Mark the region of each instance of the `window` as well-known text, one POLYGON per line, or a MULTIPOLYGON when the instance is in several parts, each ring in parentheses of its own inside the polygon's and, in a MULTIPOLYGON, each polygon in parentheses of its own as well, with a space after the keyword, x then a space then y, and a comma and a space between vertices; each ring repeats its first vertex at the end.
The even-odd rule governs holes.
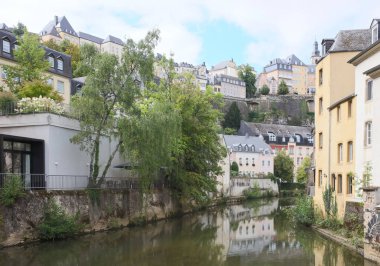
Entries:
POLYGON ((267 166, 270 166, 270 161, 268 159, 267 164, 267 166))
POLYGON ((352 100, 348 101, 348 117, 351 117, 352 115, 352 100))
POLYGON ((323 134, 321 133, 319 133, 319 148, 322 149, 323 147, 323 134))
POLYGON ((353 190, 353 179, 352 175, 347 175, 347 194, 352 194, 353 190))
POLYGON ((335 191, 336 187, 336 178, 335 174, 332 174, 331 183, 331 187, 332 191, 335 191))
POLYGON ((255 166, 255 162, 253 157, 252 160, 252 166, 255 166))
POLYGON ((242 166, 242 158, 239 158, 239 165, 242 166))
POLYGON ((309 143, 312 144, 313 144, 314 141, 312 135, 311 134, 307 134, 307 138, 309 143))
POLYGON ((249 148, 247 144, 245 147, 245 151, 249 151, 249 148))
POLYGON ((341 110, 340 106, 337 106, 337 121, 338 123, 341 119, 341 110))
POLYGON ((249 163, 249 159, 247 158, 246 158, 246 165, 247 167, 249 163))
POLYGON ((321 98, 323 97, 319 98, 319 114, 322 114, 323 112, 323 98, 321 98))
POLYGON ((299 151, 298 154, 301 155, 302 155, 302 147, 299 147, 299 151))
POLYGON ((373 95, 372 94, 372 86, 373 82, 372 80, 368 80, 367 82, 366 91, 366 100, 371 100, 373 95))
POLYGON ((320 69, 319 72, 319 85, 322 85, 323 83, 323 69, 320 69))
POLYGON ((289 154, 292 155, 294 154, 294 146, 290 146, 289 149, 289 154))
POLYGON ((5 71, 4 68, 1 72, 1 77, 2 79, 6 79, 7 77, 6 69, 5 71))
POLYGON ((321 187, 322 183, 322 170, 319 170, 318 179, 318 186, 321 187))
POLYGON ((347 160, 348 162, 352 162, 353 160, 353 143, 351 140, 349 143, 348 141, 347 148, 347 160))
POLYGON ((10 53, 10 41, 7 39, 3 39, 2 44, 3 42, 3 52, 8 53, 10 53))
POLYGON ((57 61, 57 69, 63 71, 63 60, 60 58, 58 58, 57 61))
POLYGON ((375 43, 378 39, 378 28, 377 26, 373 28, 372 33, 372 43, 375 43))
POLYGON ((297 165, 301 164, 300 163, 300 159, 301 158, 297 157, 297 165))
POLYGON ((338 193, 342 193, 342 176, 340 173, 338 176, 338 192, 337 190, 338 193))
POLYGON ((242 151, 242 146, 240 144, 238 147, 238 151, 242 151))
POLYGON ((265 166, 265 161, 263 159, 262 164, 262 166, 265 166))
POLYGON ((55 61, 53 56, 49 55, 51 56, 48 56, 48 61, 51 68, 54 68, 54 61, 55 61))
POLYGON ((60 93, 64 93, 64 82, 60 81, 57 81, 57 91, 60 93))
POLYGON ((296 142, 299 143, 301 142, 301 136, 299 134, 295 134, 296 142))
POLYGON ((270 141, 276 141, 276 135, 274 133, 270 132, 268 132, 269 140, 270 141))
POLYGON ((338 163, 341 163, 343 160, 343 144, 339 143, 341 144, 338 144, 338 163))
POLYGON ((365 146, 370 146, 371 144, 371 137, 372 123, 373 122, 369 121, 365 123, 365 146))
POLYGON ((53 86, 53 80, 54 79, 51 78, 47 79, 47 84, 53 86))

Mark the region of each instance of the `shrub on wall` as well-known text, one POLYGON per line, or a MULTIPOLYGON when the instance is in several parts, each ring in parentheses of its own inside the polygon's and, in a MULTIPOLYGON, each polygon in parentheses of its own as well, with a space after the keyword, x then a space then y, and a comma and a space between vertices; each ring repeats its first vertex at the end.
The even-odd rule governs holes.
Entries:
POLYGON ((8 206, 12 206, 16 201, 18 199, 24 196, 26 194, 25 193, 22 180, 20 176, 16 175, 12 175, 10 176, 6 176, 4 186, 0 191, 0 201, 3 205, 8 206))
POLYGON ((67 215, 61 207, 57 205, 54 201, 49 201, 45 209, 44 216, 42 222, 38 227, 39 235, 41 239, 45 240, 49 240, 62 239, 72 237, 79 233, 82 229, 82 225, 78 221, 78 217, 74 216, 67 215))
POLYGON ((24 98, 43 97, 50 98, 57 102, 62 102, 63 98, 52 86, 48 84, 44 81, 38 80, 34 80, 36 81, 32 81, 26 82, 17 94, 19 98, 24 98))
POLYGON ((57 114, 62 114, 64 113, 64 109, 62 105, 58 103, 56 103, 53 99, 39 96, 41 97, 26 98, 22 98, 17 104, 16 112, 19 113, 24 113, 45 112, 51 112, 57 114))

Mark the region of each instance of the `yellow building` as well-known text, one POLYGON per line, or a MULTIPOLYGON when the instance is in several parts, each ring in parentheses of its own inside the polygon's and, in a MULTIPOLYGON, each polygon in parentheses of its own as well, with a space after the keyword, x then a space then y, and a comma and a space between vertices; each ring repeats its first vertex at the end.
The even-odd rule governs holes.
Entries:
MULTIPOLYGON (((70 103, 72 70, 71 65, 71 57, 63 53, 44 47, 46 53, 46 57, 49 62, 50 66, 49 70, 46 74, 48 78, 47 82, 60 93, 64 100, 65 105, 70 103)), ((0 85, 4 85, 3 80, 7 75, 2 66, 7 65, 15 65, 16 62, 13 56, 13 52, 17 45, 17 40, 13 34, 5 24, 2 24, 0 28, 0 85)))
POLYGON ((267 84, 270 90, 270 94, 277 94, 279 84, 283 81, 287 84, 290 93, 305 95, 306 94, 314 94, 315 90, 315 62, 320 58, 320 54, 317 42, 314 45, 314 50, 311 57, 311 64, 309 65, 302 62, 299 58, 294 55, 290 55, 285 59, 277 58, 270 61, 268 65, 265 66, 263 72, 258 76, 257 83, 258 89, 267 84))
POLYGON ((370 44, 370 30, 346 30, 338 33, 335 39, 324 39, 322 42, 322 58, 318 63, 316 68, 317 78, 315 101, 316 108, 315 113, 315 188, 314 201, 316 206, 324 211, 323 196, 323 192, 327 187, 331 187, 336 197, 338 209, 338 217, 343 218, 346 202, 354 199, 354 182, 352 176, 355 170, 355 158, 354 154, 356 121, 355 116, 356 101, 355 92, 355 67, 348 63, 350 59, 370 44))

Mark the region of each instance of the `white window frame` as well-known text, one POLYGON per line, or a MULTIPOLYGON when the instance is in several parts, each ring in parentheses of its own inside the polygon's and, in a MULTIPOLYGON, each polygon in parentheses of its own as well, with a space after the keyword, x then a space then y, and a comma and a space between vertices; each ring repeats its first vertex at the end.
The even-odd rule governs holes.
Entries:
POLYGON ((353 142, 351 141, 350 140, 347 144, 347 160, 348 162, 352 162, 353 160, 353 142))
POLYGON ((372 141, 372 133, 371 135, 372 131, 372 121, 367 121, 365 124, 365 146, 369 147, 370 145, 371 147, 372 141))
POLYGON ((343 145, 344 144, 340 143, 338 145, 338 161, 340 164, 343 160, 343 145))
POLYGON ((49 64, 51 68, 54 68, 55 64, 55 58, 51 55, 49 55, 48 58, 49 64))
POLYGON ((378 33, 378 25, 376 25, 372 30, 372 43, 374 43, 379 39, 378 36, 379 38, 378 33))
POLYGON ((63 71, 63 59, 62 58, 58 58, 57 61, 57 69, 63 71))
POLYGON ((11 43, 9 39, 3 39, 2 42, 3 48, 2 46, 2 51, 9 54, 11 53, 11 43))
POLYGON ((368 101, 372 100, 373 96, 373 81, 374 80, 370 79, 366 81, 366 100, 368 101))
POLYGON ((272 132, 268 132, 269 141, 276 141, 276 135, 272 132))

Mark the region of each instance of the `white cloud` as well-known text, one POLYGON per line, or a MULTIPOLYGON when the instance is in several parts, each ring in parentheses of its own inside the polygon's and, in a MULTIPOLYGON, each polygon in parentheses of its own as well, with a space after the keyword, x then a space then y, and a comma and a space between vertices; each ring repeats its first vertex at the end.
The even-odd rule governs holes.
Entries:
MULTIPOLYGON (((291 0, 286 1, 270 0, 262 1, 240 0, 231 1, 227 0, 160 0, 107 0, 70 0, 53 2, 45 0, 15 0, 0 8, 0 19, 8 25, 13 25, 20 21, 26 24, 31 31, 38 32, 56 15, 66 15, 76 31, 83 31, 102 37, 111 34, 125 39, 125 37, 142 38, 151 28, 159 28, 162 33, 158 51, 168 54, 173 50, 176 60, 197 63, 208 59, 200 57, 204 41, 196 33, 189 30, 189 25, 195 25, 199 27, 207 26, 208 22, 224 20, 235 25, 252 37, 251 41, 247 43, 246 50, 240 52, 245 53, 248 62, 261 67, 271 59, 277 57, 285 57, 292 52, 308 63, 314 39, 320 40, 325 37, 334 37, 339 29, 368 28, 372 18, 380 14, 380 5, 375 5, 376 1, 370 0, 356 1, 358 0, 321 0, 317 1, 291 0)), ((222 51, 220 61, 230 57, 229 51, 222 51)), ((226 41, 234 42, 226 35, 226 41)), ((217 43, 214 49, 218 49, 217 43)))

